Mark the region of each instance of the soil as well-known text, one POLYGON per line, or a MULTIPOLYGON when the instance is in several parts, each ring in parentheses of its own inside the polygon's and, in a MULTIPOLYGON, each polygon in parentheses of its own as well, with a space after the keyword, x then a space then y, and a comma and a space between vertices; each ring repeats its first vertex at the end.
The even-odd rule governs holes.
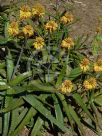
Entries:
MULTIPOLYGON (((84 35, 89 35, 90 37, 88 43, 90 43, 92 39, 95 34, 96 28, 97 26, 101 26, 102 28, 102 22, 98 22, 98 18, 102 18, 102 0, 62 0, 64 1, 65 1, 66 6, 68 4, 69 4, 73 13, 76 18, 80 18, 80 21, 76 22, 73 26, 72 28, 71 35, 76 38, 77 37, 84 35)), ((55 1, 55 0, 27 0, 32 3, 35 2, 40 2, 44 5, 45 5, 47 9, 52 10, 49 7, 56 2, 55 1)), ((6 5, 10 4, 10 1, 14 1, 15 3, 15 0, 0 0, 0 5, 6 5)), ((93 133, 93 132, 86 128, 85 127, 86 132, 86 136, 97 136, 97 135, 93 133)), ((55 136, 52 134, 47 133, 49 132, 45 132, 44 136, 55 136)), ((65 136, 72 136, 68 134, 64 134, 66 135, 62 135, 65 136)), ((101 50, 100 56, 102 56, 102 52, 101 50)), ((22 134, 22 136, 26 136, 26 134, 22 134)), ((58 0, 58 1, 60 4, 61 0, 58 0)), ((18 0, 19 3, 22 0, 18 0)), ((102 136, 102 133, 99 135, 102 136)), ((61 136, 60 134, 59 136, 61 136)))
MULTIPOLYGON (((56 1, 58 1, 59 5, 63 4, 62 3, 62 1, 64 1, 64 5, 68 6, 68 9, 71 10, 74 15, 75 19, 79 19, 80 20, 76 22, 72 27, 71 32, 70 34, 75 38, 76 38, 83 35, 85 36, 89 35, 89 39, 87 40, 87 44, 91 44, 89 43, 91 42, 93 38, 96 33, 96 27, 101 26, 102 29, 102 21, 100 22, 97 20, 100 18, 102 18, 102 0, 4 0, 0 0, 0 5, 9 5, 11 1, 12 2, 20 2, 21 4, 21 1, 25 2, 26 1, 32 5, 37 2, 39 2, 45 6, 47 10, 50 10, 52 14, 53 11, 51 7, 52 4, 56 5, 56 1)), ((99 55, 102 59, 102 50, 99 55)), ((102 43, 101 45, 101 50, 102 48, 102 43)))
MULTIPOLYGON (((101 17, 102 19, 102 0, 62 0, 65 1, 65 5, 69 4, 70 7, 72 7, 72 12, 73 12, 75 17, 78 18, 80 18, 80 21, 79 21, 73 26, 72 33, 74 36, 78 36, 77 37, 82 35, 83 34, 90 34, 90 36, 94 34, 97 26, 101 25, 102 27, 102 22, 101 24, 96 20, 101 17)), ((29 3, 39 2, 41 3, 49 9, 49 7, 50 7, 53 3, 54 5, 56 0, 28 0, 29 3)), ((14 1, 14 2, 16 1, 21 2, 21 1, 21 0, 4 0, 0 0, 0 5, 9 5, 10 3, 10 2, 14 1)), ((61 0, 57 0, 60 4, 61 4, 61 0)), ((25 1, 27 0, 22 0, 22 1, 25 1)))

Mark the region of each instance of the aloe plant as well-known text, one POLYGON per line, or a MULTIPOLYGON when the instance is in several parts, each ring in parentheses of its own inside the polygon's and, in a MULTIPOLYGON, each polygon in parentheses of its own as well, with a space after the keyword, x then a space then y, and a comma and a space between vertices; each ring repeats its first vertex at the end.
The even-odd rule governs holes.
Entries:
MULTIPOLYGON (((0 62, 0 111, 1 115, 0 120, 2 119, 1 127, 3 136, 18 136, 25 126, 29 129, 29 135, 34 136, 44 133, 44 129, 48 129, 56 131, 56 133, 68 133, 71 135, 80 135, 84 136, 85 134, 84 126, 89 128, 99 135, 102 128, 100 122, 101 112, 100 108, 102 105, 102 89, 101 80, 102 76, 101 72, 95 72, 93 68, 93 62, 90 62, 90 70, 83 72, 80 66, 81 60, 87 56, 83 53, 83 49, 88 49, 83 40, 83 36, 79 37, 72 41, 70 37, 70 27, 73 23, 68 22, 68 24, 61 23, 61 19, 65 15, 66 11, 62 11, 60 14, 59 8, 60 4, 56 9, 54 4, 55 14, 56 15, 52 15, 46 12, 45 17, 34 16, 25 20, 19 20, 18 23, 20 31, 16 36, 9 35, 8 31, 10 26, 10 21, 9 14, 13 12, 17 13, 16 21, 19 17, 18 12, 19 11, 18 7, 8 9, 7 14, 3 11, 6 15, 6 22, 4 15, 0 15, 2 19, 3 23, 2 29, 0 29, 0 34, 2 31, 2 37, 0 40, 0 47, 5 49, 4 51, 6 55, 0 62), (92 90, 86 90, 83 84, 85 80, 90 77, 95 77, 97 81, 97 86, 92 90), (67 80, 73 83, 72 91, 67 90, 67 92, 61 91, 61 88, 65 80, 67 80), (23 32, 23 28, 27 24, 31 25, 35 29, 34 33, 30 37, 23 32), (37 44, 36 37, 44 38, 44 44, 43 48, 39 49, 32 47, 37 44), (55 21, 56 30, 51 32, 46 29, 50 28, 45 25, 51 20, 55 21), (71 48, 63 49, 62 44, 64 40, 69 38, 73 44, 71 48)), ((93 47, 92 52, 95 53, 99 51, 94 47, 93 47)), ((97 36, 93 41, 99 40, 101 36, 97 36)), ((30 29, 27 33, 29 34, 30 29)))

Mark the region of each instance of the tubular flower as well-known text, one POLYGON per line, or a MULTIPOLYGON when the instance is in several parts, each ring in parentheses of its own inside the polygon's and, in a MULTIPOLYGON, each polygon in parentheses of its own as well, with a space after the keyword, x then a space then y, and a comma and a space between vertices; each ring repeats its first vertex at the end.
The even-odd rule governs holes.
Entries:
POLYGON ((62 16, 60 20, 62 22, 60 23, 67 24, 73 22, 74 18, 73 20, 73 15, 70 13, 66 12, 64 16, 62 16))
POLYGON ((9 25, 8 30, 9 35, 14 36, 18 35, 19 31, 18 24, 16 21, 12 21, 9 25))
POLYGON ((45 29, 49 31, 50 33, 54 31, 58 28, 58 24, 54 21, 49 21, 47 24, 46 22, 45 29))
POLYGON ((94 71, 97 72, 102 72, 102 60, 100 59, 95 63, 94 64, 94 71))
POLYGON ((35 48, 39 50, 42 49, 45 43, 44 44, 44 39, 41 37, 36 37, 35 42, 33 44, 35 48))
POLYGON ((26 5, 23 5, 20 9, 20 19, 23 20, 31 17, 31 14, 30 7, 26 5))
POLYGON ((72 38, 71 37, 67 37, 69 38, 64 38, 66 39, 62 40, 61 47, 69 49, 73 47, 74 46, 74 42, 72 38))
POLYGON ((45 14, 45 10, 44 6, 38 3, 38 4, 35 5, 32 9, 32 15, 40 17, 41 15, 41 17, 45 14))
POLYGON ((85 72, 89 70, 89 64, 90 64, 88 59, 86 58, 84 58, 79 65, 80 65, 81 70, 84 72, 85 72))
POLYGON ((97 85, 96 80, 96 79, 92 77, 84 81, 83 85, 86 90, 90 90, 95 89, 97 85))
POLYGON ((61 88, 61 92, 64 93, 70 93, 72 91, 73 87, 73 85, 71 81, 69 80, 65 80, 62 84, 60 90, 61 88))
POLYGON ((22 30, 25 35, 30 37, 31 36, 33 35, 33 27, 30 25, 25 25, 27 26, 23 27, 23 30, 22 30))

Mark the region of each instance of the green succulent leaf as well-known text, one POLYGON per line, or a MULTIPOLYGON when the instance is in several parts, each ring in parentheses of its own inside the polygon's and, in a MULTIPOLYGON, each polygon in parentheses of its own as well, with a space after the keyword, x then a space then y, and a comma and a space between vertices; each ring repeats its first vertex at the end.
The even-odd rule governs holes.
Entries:
POLYGON ((81 107, 85 112, 92 120, 93 121, 95 122, 94 118, 89 111, 83 101, 81 97, 78 93, 75 93, 72 95, 74 99, 75 99, 79 106, 80 104, 81 107))
POLYGON ((24 104, 24 100, 21 98, 17 99, 16 99, 10 102, 9 105, 1 110, 0 111, 2 113, 10 112, 11 111, 23 105, 24 104))
POLYGON ((39 132, 44 122, 40 117, 38 117, 31 132, 31 136, 36 136, 39 132))
POLYGON ((10 88, 9 84, 8 86, 7 84, 1 76, 0 78, 0 91, 6 90, 10 88))
POLYGON ((1 62, 0 65, 0 69, 4 68, 5 66, 5 62, 1 62))
POLYGON ((73 80, 82 74, 81 70, 78 66, 77 68, 71 70, 73 71, 70 72, 70 76, 69 74, 68 79, 73 80))
POLYGON ((100 97, 96 97, 94 100, 94 101, 97 105, 102 106, 102 96, 98 96, 100 97))
POLYGON ((26 114, 23 119, 15 130, 8 135, 11 136, 15 136, 19 134, 24 127, 24 126, 28 124, 32 117, 36 115, 37 111, 32 107, 31 107, 26 114))
POLYGON ((61 124, 59 123, 61 122, 59 122, 53 117, 48 109, 44 107, 42 103, 33 96, 31 95, 27 95, 29 96, 23 97, 24 99, 25 100, 31 105, 38 111, 46 118, 50 120, 50 122, 54 124, 64 132, 68 131, 68 129, 64 126, 61 124))
POLYGON ((69 105, 66 100, 64 95, 60 93, 57 94, 57 95, 59 98, 62 104, 68 119, 71 126, 72 132, 73 133, 74 133, 73 120, 73 119, 70 113, 69 109, 69 105))
POLYGON ((72 106, 70 104, 69 106, 69 110, 72 117, 78 126, 83 136, 84 134, 85 136, 85 132, 82 126, 82 122, 81 124, 80 119, 77 114, 74 110, 72 106))
POLYGON ((5 113, 4 116, 4 120, 2 124, 3 124, 3 129, 2 136, 7 136, 8 134, 9 129, 9 125, 10 113, 5 113))
POLYGON ((0 44, 1 46, 6 44, 12 40, 13 39, 5 38, 1 38, 0 40, 0 44))
POLYGON ((97 56, 100 49, 99 42, 100 41, 96 39, 98 38, 96 37, 93 42, 92 48, 92 52, 94 56, 97 56))
POLYGON ((10 81, 13 73, 14 67, 14 65, 12 55, 9 49, 8 50, 8 54, 6 58, 7 68, 7 77, 8 81, 10 81))
POLYGON ((64 64, 62 69, 57 79, 56 86, 57 87, 59 87, 59 84, 60 86, 65 75, 66 69, 66 65, 64 64))
POLYGON ((54 100, 54 104, 55 110, 56 118, 60 123, 64 125, 64 119, 61 107, 60 102, 56 94, 53 94, 52 96, 54 100))
POLYGON ((16 108, 16 109, 12 111, 11 122, 10 129, 9 130, 9 134, 7 135, 9 135, 15 130, 18 125, 19 127, 19 125, 22 121, 25 116, 26 116, 28 109, 27 108, 23 108, 21 113, 20 114, 19 116, 19 108, 16 108), (16 117, 16 118, 15 119, 15 117, 16 117))
POLYGON ((11 80, 9 84, 13 86, 15 86, 19 84, 24 80, 25 80, 30 77, 32 76, 32 71, 28 71, 28 72, 23 73, 17 76, 13 79, 11 80))
MULTIPOLYGON (((9 127, 10 123, 9 125, 10 117, 10 112, 5 113, 3 114, 4 118, 3 123, 3 136, 7 136, 8 135, 9 127)), ((9 97, 9 93, 12 93, 10 92, 15 91, 11 88, 9 89, 8 89, 6 94, 7 96, 5 98, 4 102, 4 106, 5 108, 9 106, 10 102, 12 102, 13 99, 10 95, 9 97)))

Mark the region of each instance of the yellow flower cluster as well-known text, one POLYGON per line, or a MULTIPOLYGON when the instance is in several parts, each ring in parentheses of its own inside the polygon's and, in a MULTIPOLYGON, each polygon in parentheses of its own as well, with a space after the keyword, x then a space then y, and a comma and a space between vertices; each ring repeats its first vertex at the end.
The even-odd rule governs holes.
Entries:
POLYGON ((84 58, 79 65, 80 65, 81 70, 84 72, 85 72, 89 70, 89 64, 90 64, 88 59, 86 58, 84 58))
POLYGON ((27 5, 23 5, 20 9, 20 19, 22 20, 30 18, 33 16, 37 16, 40 17, 41 15, 41 17, 45 14, 45 10, 44 6, 38 3, 39 4, 35 4, 32 9, 27 5))
POLYGON ((14 36, 18 35, 19 31, 18 22, 14 21, 13 21, 9 24, 8 29, 8 31, 9 35, 14 36))
POLYGON ((48 30, 50 33, 54 31, 58 28, 58 24, 54 21, 53 20, 49 21, 47 24, 46 22, 45 29, 48 30))
POLYGON ((67 37, 69 38, 64 38, 66 39, 62 40, 61 47, 69 49, 73 47, 74 46, 74 42, 72 38, 71 37, 67 37))
POLYGON ((37 3, 32 9, 32 15, 40 17, 41 15, 41 17, 45 14, 45 10, 44 6, 40 5, 42 4, 37 3))
POLYGON ((31 10, 29 6, 27 5, 23 5, 20 9, 20 19, 23 20, 31 17, 31 10))
POLYGON ((97 84, 96 79, 92 77, 84 81, 83 85, 86 90, 91 90, 96 88, 97 84))
POLYGON ((64 16, 62 16, 60 20, 62 22, 60 23, 67 24, 73 22, 74 18, 72 14, 67 12, 66 12, 64 16))
POLYGON ((34 31, 32 26, 30 25, 25 25, 27 26, 23 27, 23 30, 22 30, 25 35, 29 37, 33 35, 34 31))
MULTIPOLYGON (((97 83, 95 78, 93 77, 91 77, 87 79, 83 82, 83 88, 84 86, 85 90, 91 90, 96 88, 97 87, 97 83)), ((73 85, 72 81, 68 80, 65 80, 62 84, 60 88, 60 91, 63 93, 71 93, 73 89, 74 85, 73 85)))
POLYGON ((36 37, 34 44, 33 42, 34 48, 39 50, 42 49, 45 43, 44 44, 44 39, 41 37, 36 37))
POLYGON ((101 33, 102 31, 102 30, 101 26, 97 26, 96 28, 96 32, 99 33, 101 33))
POLYGON ((100 59, 95 63, 94 64, 94 71, 97 72, 102 72, 102 60, 100 59))
POLYGON ((62 93, 70 93, 72 91, 73 87, 73 83, 69 80, 65 80, 62 84, 60 89, 62 93))

